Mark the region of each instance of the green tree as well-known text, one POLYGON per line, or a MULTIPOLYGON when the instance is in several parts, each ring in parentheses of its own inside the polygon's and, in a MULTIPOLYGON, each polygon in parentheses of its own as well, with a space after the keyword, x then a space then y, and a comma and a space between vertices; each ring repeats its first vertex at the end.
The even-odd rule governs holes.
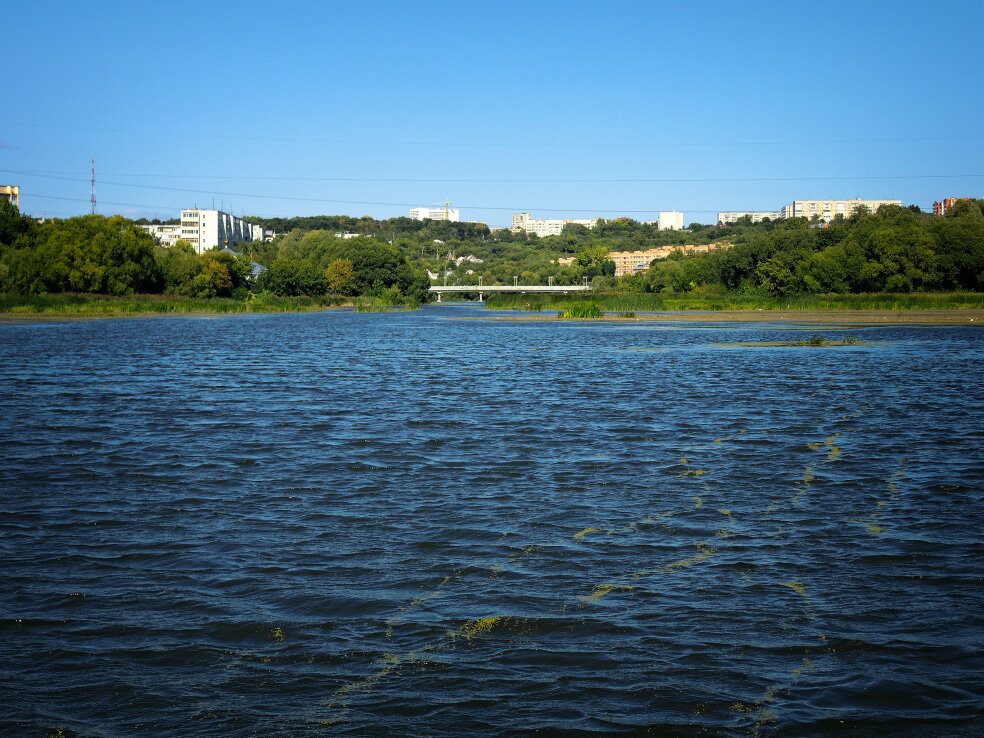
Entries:
POLYGON ((969 199, 967 200, 959 200, 951 205, 946 212, 946 217, 952 219, 961 219, 977 221, 984 221, 984 200, 979 200, 969 199))
POLYGON ((984 290, 984 222, 971 218, 952 219, 948 218, 936 219, 931 228, 937 254, 941 285, 948 289, 984 290))
POLYGON ((326 294, 329 288, 323 271, 313 266, 289 260, 277 260, 258 279, 258 287, 272 292, 281 296, 320 296, 326 294))
POLYGON ((7 289, 24 293, 57 292, 70 291, 109 294, 158 293, 163 286, 163 277, 154 256, 155 242, 150 235, 124 218, 91 215, 63 220, 49 221, 36 227, 28 245, 10 251, 4 255, 7 289))
POLYGON ((795 278, 793 274, 779 257, 773 257, 767 261, 760 264, 756 270, 760 285, 766 289, 774 296, 785 296, 791 291, 795 278))
POLYGON ((17 240, 28 235, 32 231, 33 222, 30 218, 21 215, 18 208, 5 198, 0 198, 0 245, 13 246, 17 240))
POLYGON ((350 294, 354 288, 352 277, 354 269, 353 263, 348 259, 335 259, 328 266, 326 270, 326 278, 328 291, 333 293, 350 294))

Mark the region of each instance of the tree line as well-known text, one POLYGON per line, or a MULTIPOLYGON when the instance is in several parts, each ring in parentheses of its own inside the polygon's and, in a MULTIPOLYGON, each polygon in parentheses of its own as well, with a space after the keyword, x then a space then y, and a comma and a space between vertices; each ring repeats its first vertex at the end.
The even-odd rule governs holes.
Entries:
POLYGON ((286 230, 270 243, 239 244, 239 255, 215 251, 198 254, 185 242, 165 249, 134 222, 120 217, 85 216, 39 223, 22 216, 12 204, 0 200, 0 292, 28 294, 69 291, 112 294, 161 293, 202 297, 223 296, 244 297, 251 291, 268 291, 278 295, 376 295, 425 302, 431 280, 469 286, 521 283, 580 284, 586 280, 599 291, 684 293, 705 288, 734 293, 781 296, 802 293, 837 293, 984 290, 984 200, 957 201, 945 216, 926 215, 913 207, 883 206, 874 214, 862 208, 850 218, 838 217, 828 224, 795 219, 711 226, 692 223, 686 231, 659 231, 654 225, 623 218, 599 222, 593 229, 570 223, 561 234, 542 238, 505 229, 490 231, 484 224, 324 216, 264 220, 264 226, 286 230), (726 243, 731 247, 691 256, 680 250, 637 274, 615 278, 611 251, 638 251, 658 247, 726 243), (360 233, 352 239, 338 235, 360 233))
POLYGON ((367 215, 357 218, 344 215, 318 215, 286 218, 263 218, 256 216, 246 216, 246 220, 260 225, 279 234, 287 234, 297 231, 324 231, 334 233, 351 233, 389 239, 402 235, 410 235, 425 239, 456 240, 481 240, 489 237, 491 231, 485 223, 427 220, 415 220, 408 217, 401 217, 379 220, 367 215))
POLYGON ((653 292, 686 292, 701 286, 716 286, 729 292, 770 294, 777 297, 800 293, 902 293, 918 291, 984 290, 984 200, 969 200, 956 203, 945 216, 928 216, 900 206, 882 205, 875 214, 862 208, 850 218, 837 217, 828 224, 812 223, 803 218, 787 219, 760 227, 739 227, 733 248, 685 258, 680 255, 654 263, 645 274, 626 281, 626 287, 653 292))
POLYGON ((306 295, 316 297, 332 293, 347 296, 378 295, 426 301, 429 282, 424 271, 411 265, 401 249, 369 238, 340 239, 323 232, 299 244, 283 238, 284 254, 280 256, 280 247, 262 243, 244 244, 238 254, 225 250, 212 250, 199 254, 187 242, 179 241, 168 249, 157 244, 156 239, 128 218, 91 215, 40 222, 22 215, 9 201, 0 199, 0 293, 27 295, 68 292, 116 295, 163 294, 204 298, 219 297, 246 298, 250 292, 268 291, 281 296, 306 295), (267 258, 267 269, 258 269, 252 255, 257 251, 267 258))

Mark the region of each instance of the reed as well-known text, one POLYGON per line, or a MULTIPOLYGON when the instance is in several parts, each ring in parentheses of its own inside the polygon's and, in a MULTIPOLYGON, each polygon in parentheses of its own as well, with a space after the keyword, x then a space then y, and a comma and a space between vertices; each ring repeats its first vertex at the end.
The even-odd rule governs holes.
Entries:
POLYGON ((344 300, 337 298, 279 297, 268 294, 251 295, 245 300, 229 298, 199 298, 153 295, 114 296, 68 293, 29 295, 0 294, 0 313, 19 315, 34 315, 72 317, 149 314, 214 313, 224 314, 240 313, 305 312, 318 311, 333 305, 344 304, 344 300))
MULTIPOLYGON (((548 294, 537 297, 538 308, 564 311, 571 305, 588 302, 595 304, 601 312, 638 312, 765 310, 794 310, 817 311, 852 310, 953 310, 984 309, 984 293, 953 292, 949 293, 800 295, 778 298, 723 293, 702 295, 686 294, 626 293, 597 293, 590 296, 569 296, 548 294)), ((504 294, 489 295, 486 308, 524 310, 531 301, 529 296, 504 294)))
POLYGON ((596 302, 583 301, 579 301, 569 305, 563 310, 559 311, 558 318, 576 319, 597 318, 602 317, 602 313, 596 302))
POLYGON ((385 295, 381 297, 367 296, 356 298, 354 305, 356 312, 398 312, 420 310, 421 304, 418 300, 399 295, 395 298, 385 295))

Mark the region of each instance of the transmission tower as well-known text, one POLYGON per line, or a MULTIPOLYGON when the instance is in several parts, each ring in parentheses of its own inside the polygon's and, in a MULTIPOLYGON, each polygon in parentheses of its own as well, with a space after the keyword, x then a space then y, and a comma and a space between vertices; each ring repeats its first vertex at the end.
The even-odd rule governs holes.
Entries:
POLYGON ((94 161, 94 157, 91 162, 92 167, 91 172, 91 196, 90 200, 91 204, 91 214, 95 215, 96 209, 95 177, 94 161))

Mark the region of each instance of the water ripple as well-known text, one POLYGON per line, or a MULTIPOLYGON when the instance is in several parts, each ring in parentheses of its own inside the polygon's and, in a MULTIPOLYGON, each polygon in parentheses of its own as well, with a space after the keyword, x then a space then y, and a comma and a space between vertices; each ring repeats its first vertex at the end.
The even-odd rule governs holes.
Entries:
POLYGON ((967 328, 873 328, 862 331, 872 343, 846 351, 797 347, 716 347, 711 344, 798 337, 788 326, 679 326, 455 321, 473 308, 442 306, 411 314, 327 314, 148 319, 0 326, 0 553, 5 563, 0 612, 4 735, 256 734, 710 735, 977 735, 984 731, 984 538, 984 397, 978 380, 983 334, 967 328))

